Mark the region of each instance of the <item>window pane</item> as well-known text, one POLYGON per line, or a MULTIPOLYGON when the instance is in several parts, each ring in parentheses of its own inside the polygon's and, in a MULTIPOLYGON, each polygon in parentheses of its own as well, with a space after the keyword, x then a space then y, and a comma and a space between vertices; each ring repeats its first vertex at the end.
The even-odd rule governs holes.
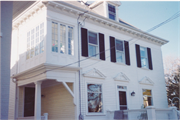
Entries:
POLYGON ((87 87, 88 92, 102 92, 102 90, 101 85, 97 84, 88 84, 87 87))
POLYGON ((148 68, 147 63, 147 58, 141 58, 141 66, 145 68, 148 68))
POLYGON ((145 89, 143 89, 143 101, 144 107, 146 107, 152 105, 153 105, 152 95, 151 90, 145 89))
POLYGON ((96 44, 97 46, 97 34, 95 33, 89 32, 89 43, 96 44))
POLYGON ((66 26, 62 24, 60 26, 60 53, 65 53, 66 45, 66 26))
POLYGON ((68 26, 68 54, 70 55, 74 55, 74 46, 73 33, 73 27, 68 26))
POLYGON ((57 27, 58 23, 52 22, 53 26, 52 24, 52 51, 54 52, 58 52, 58 31, 57 33, 58 29, 57 27))
POLYGON ((116 41, 116 50, 123 51, 123 41, 117 40, 116 41))
POLYGON ((108 10, 111 12, 115 13, 115 6, 108 4, 108 10))
POLYGON ((116 51, 116 61, 119 62, 124 63, 124 54, 122 52, 116 51))
POLYGON ((115 15, 114 15, 110 13, 109 14, 109 18, 113 20, 115 20, 115 15))
POLYGON ((146 48, 140 47, 140 51, 141 53, 140 52, 141 56, 142 57, 147 57, 147 52, 146 48))
POLYGON ((92 45, 89 45, 88 52, 89 52, 89 56, 92 57, 96 57, 97 55, 96 56, 96 51, 97 47, 92 45))
POLYGON ((102 97, 102 93, 88 93, 88 112, 103 112, 102 109, 103 111, 102 97))

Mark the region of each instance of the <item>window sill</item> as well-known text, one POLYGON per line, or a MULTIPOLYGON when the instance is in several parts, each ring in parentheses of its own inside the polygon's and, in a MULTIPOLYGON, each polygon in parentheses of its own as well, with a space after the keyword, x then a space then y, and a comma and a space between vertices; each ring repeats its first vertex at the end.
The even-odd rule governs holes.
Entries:
POLYGON ((103 113, 86 113, 86 116, 105 116, 107 114, 103 113))
POLYGON ((102 61, 100 58, 94 57, 90 57, 89 59, 93 60, 102 61))
POLYGON ((124 63, 116 62, 116 64, 121 65, 128 66, 124 63))
POLYGON ((140 68, 148 71, 150 70, 147 68, 142 67, 140 68))

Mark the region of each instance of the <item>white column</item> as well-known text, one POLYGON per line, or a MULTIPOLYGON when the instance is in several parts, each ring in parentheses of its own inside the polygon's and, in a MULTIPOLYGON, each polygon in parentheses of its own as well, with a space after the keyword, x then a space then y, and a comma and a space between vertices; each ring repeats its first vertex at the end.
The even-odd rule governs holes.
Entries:
POLYGON ((34 119, 37 120, 41 120, 41 83, 43 82, 40 81, 34 82, 35 84, 35 108, 34 113, 35 111, 34 116, 35 114, 34 119))
POLYGON ((156 118, 155 107, 153 106, 147 106, 146 108, 147 110, 148 120, 156 120, 156 118))

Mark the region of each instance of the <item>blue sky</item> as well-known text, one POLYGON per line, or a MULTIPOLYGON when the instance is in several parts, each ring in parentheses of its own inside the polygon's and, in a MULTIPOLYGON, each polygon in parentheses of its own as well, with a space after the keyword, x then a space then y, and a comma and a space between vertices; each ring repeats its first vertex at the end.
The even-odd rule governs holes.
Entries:
MULTIPOLYGON (((151 28, 166 20, 179 11, 180 11, 180 1, 173 1, 175 2, 167 1, 154 1, 150 2, 146 1, 140 1, 136 2, 132 1, 121 1, 121 5, 119 8, 119 17, 123 20, 127 22, 144 31, 146 31, 151 28)), ((178 57, 180 58, 180 17, 177 18, 160 27, 156 29, 149 33, 154 35, 165 39, 169 41, 170 42, 162 46, 162 51, 163 57, 169 56, 178 57)))

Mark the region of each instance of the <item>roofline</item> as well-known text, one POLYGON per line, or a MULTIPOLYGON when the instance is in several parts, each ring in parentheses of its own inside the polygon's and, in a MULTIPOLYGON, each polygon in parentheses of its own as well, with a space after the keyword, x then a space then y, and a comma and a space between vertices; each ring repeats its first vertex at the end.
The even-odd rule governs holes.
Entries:
MULTIPOLYGON (((146 39, 149 41, 152 41, 157 43, 161 45, 163 45, 169 42, 169 41, 148 33, 143 31, 136 28, 131 27, 124 24, 110 19, 95 13, 94 13, 90 11, 83 15, 83 17, 87 17, 87 18, 99 23, 104 24, 102 25, 107 25, 116 29, 118 29, 124 32, 128 33, 132 35, 146 39)), ((69 11, 74 14, 78 15, 83 13, 87 11, 86 9, 80 8, 76 6, 70 4, 62 1, 39 1, 41 2, 36 2, 32 5, 29 7, 19 15, 15 18, 13 20, 13 27, 17 27, 18 25, 23 23, 24 20, 21 18, 25 13, 26 15, 27 16, 23 18, 25 19, 26 19, 34 13, 33 9, 34 10, 41 9, 43 7, 43 3, 47 8, 50 5, 54 7, 59 8, 59 10, 65 10, 65 9, 69 11), (31 10, 30 12, 28 11, 31 10), (38 4, 39 3, 41 4, 38 4)))

